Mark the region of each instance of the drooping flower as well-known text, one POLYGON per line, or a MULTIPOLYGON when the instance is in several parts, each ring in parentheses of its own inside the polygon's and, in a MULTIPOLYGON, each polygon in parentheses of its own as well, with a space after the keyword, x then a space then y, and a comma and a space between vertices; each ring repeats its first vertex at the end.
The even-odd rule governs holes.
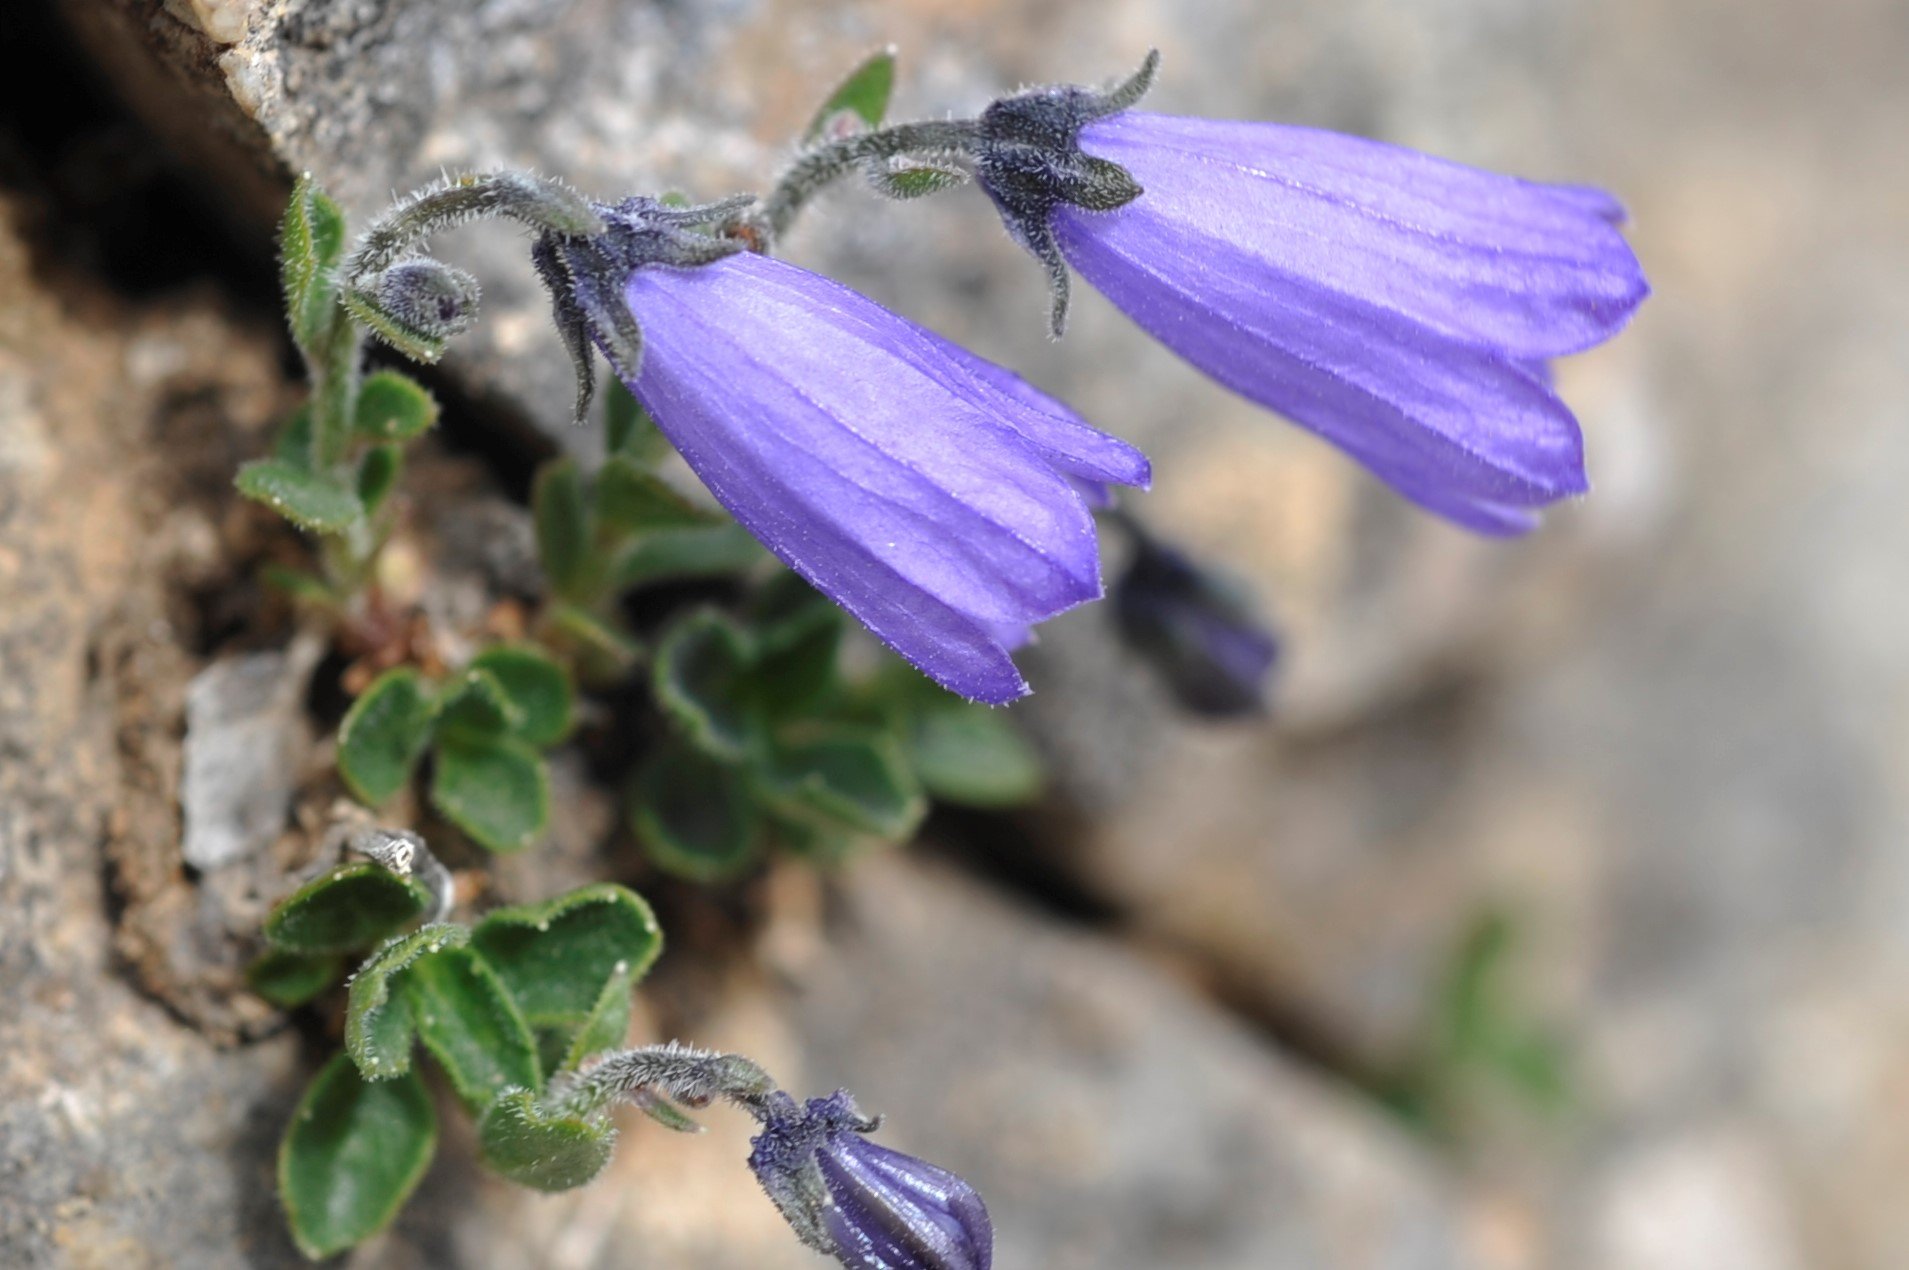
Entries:
POLYGON ((753 1140, 749 1162, 762 1186, 803 1242, 854 1270, 991 1270, 994 1232, 984 1203, 966 1180, 932 1164, 870 1141, 865 1135, 877 1128, 879 1121, 862 1116, 845 1090, 801 1105, 780 1091, 769 1096, 762 1130, 753 1140))
POLYGON ((1119 516, 1133 542, 1133 556, 1111 589, 1115 625, 1123 641, 1157 671, 1179 704, 1189 712, 1212 718, 1227 718, 1254 713, 1264 707, 1267 680, 1277 656, 1277 643, 1239 586, 1148 531, 1129 516, 1119 516))
POLYGON ((1547 359, 1587 349, 1615 335, 1649 292, 1641 269, 1619 230, 1623 209, 1601 190, 1521 181, 1361 138, 1297 127, 1152 115, 1129 110, 1151 81, 1152 56, 1137 77, 1108 94, 1073 87, 1038 90, 995 102, 983 116, 976 174, 1016 238, 1045 263, 1054 286, 1056 330, 1064 318, 1069 265, 1150 333, 1217 381, 1301 424, 1349 453, 1410 500, 1479 532, 1510 535, 1535 527, 1538 508, 1588 489, 1578 423, 1550 386, 1547 359))
POLYGON ((1089 425, 1032 386, 828 279, 768 257, 711 249, 716 240, 678 228, 684 214, 642 198, 600 210, 609 229, 592 239, 548 239, 538 247, 539 264, 556 297, 560 327, 588 334, 718 500, 776 555, 931 678, 971 699, 1000 704, 1028 691, 1005 646, 1036 623, 1102 594, 1094 521, 1075 481, 1145 485, 1150 475, 1144 455, 1089 425))

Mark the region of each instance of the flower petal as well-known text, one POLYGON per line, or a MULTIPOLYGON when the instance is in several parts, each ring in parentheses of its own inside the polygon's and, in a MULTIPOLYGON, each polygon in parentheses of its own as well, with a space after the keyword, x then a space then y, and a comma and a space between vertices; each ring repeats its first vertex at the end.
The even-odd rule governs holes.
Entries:
POLYGON ((835 1205, 823 1213, 823 1222, 844 1252, 856 1255, 868 1270, 989 1270, 992 1258, 992 1227, 985 1208, 971 1186, 958 1176, 919 1159, 885 1148, 849 1131, 832 1135, 829 1145, 818 1153, 818 1162, 835 1205))

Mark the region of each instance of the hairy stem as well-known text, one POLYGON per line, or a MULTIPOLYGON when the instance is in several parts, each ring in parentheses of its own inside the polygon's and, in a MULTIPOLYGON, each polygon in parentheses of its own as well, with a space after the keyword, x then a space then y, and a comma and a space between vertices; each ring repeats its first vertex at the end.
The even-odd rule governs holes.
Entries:
POLYGON ((787 231, 806 204, 827 186, 872 161, 881 162, 902 155, 970 157, 979 138, 979 121, 968 119, 903 123, 817 145, 802 152, 784 172, 752 218, 771 243, 787 231))

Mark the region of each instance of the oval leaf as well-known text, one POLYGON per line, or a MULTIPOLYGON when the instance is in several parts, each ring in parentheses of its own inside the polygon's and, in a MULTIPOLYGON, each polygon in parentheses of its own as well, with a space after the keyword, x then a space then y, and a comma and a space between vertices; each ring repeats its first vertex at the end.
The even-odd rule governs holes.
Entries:
POLYGON ((880 127, 886 114, 894 82, 896 50, 892 45, 871 54, 848 75, 818 109, 802 137, 803 144, 812 144, 831 139, 831 134, 850 131, 872 130, 880 127), (841 116, 848 116, 849 125, 845 126, 841 116))
POLYGON ((429 1094, 416 1074, 377 1083, 365 1081, 345 1053, 336 1055, 307 1089, 281 1143, 278 1159, 278 1185, 295 1241, 306 1256, 317 1260, 351 1247, 388 1226, 409 1197, 429 1164, 436 1143, 436 1120, 429 1094))
POLYGON ((418 960, 402 977, 417 1031, 427 1048, 444 1068, 460 1098, 473 1113, 481 1112, 503 1089, 514 1086, 540 1090, 542 1078, 533 1035, 496 972, 470 948, 450 948, 418 960))
POLYGON ((435 709, 429 690, 416 670, 403 667, 384 672, 352 705, 340 729, 338 751, 339 771, 354 794, 372 807, 385 803, 406 785, 430 735, 435 709))
POLYGON ((907 755, 916 775, 929 794, 942 801, 981 808, 1005 808, 1027 803, 1039 794, 1045 777, 1039 755, 1008 717, 987 707, 951 699, 925 708, 912 719, 905 731, 907 755))
POLYGON ((467 928, 449 923, 435 923, 387 941, 361 966, 351 980, 345 1032, 346 1049, 363 1076, 371 1081, 391 1078, 410 1070, 414 1022, 411 1004, 403 989, 408 970, 422 958, 467 944, 470 934, 467 928))
POLYGON ((760 563, 768 554, 745 529, 731 523, 717 526, 660 531, 646 535, 616 559, 613 579, 619 590, 660 583, 739 574, 760 563))
POLYGON ((413 880, 396 875, 369 861, 344 864, 304 885, 275 907, 264 923, 264 936, 277 948, 289 952, 313 955, 350 952, 369 947, 425 913, 432 902, 428 893, 413 880))
POLYGON ((333 318, 336 285, 333 271, 343 250, 347 224, 340 208, 319 189, 308 173, 298 179, 280 226, 281 281, 285 305, 294 340, 305 353, 315 356, 333 318))
POLYGON ((306 1003, 320 995, 342 976, 344 967, 342 956, 338 954, 307 955, 274 948, 267 951, 248 965, 245 973, 248 985, 264 999, 282 1008, 290 1009, 306 1003))
POLYGON ((478 1123, 481 1156, 486 1165, 508 1179, 531 1188, 552 1192, 574 1188, 593 1180, 607 1164, 614 1148, 615 1128, 568 1115, 548 1115, 538 1108, 529 1089, 509 1090, 494 1101, 478 1123))
POLYGON ((498 974, 532 1027, 572 1027, 586 1023, 599 1012, 605 988, 613 978, 626 977, 632 985, 645 974, 661 951, 663 935, 648 904, 628 888, 606 883, 583 887, 541 904, 502 908, 486 916, 473 932, 473 945, 498 974))
POLYGON ((574 694, 568 675, 562 666, 538 649, 528 645, 506 645, 489 649, 472 660, 472 668, 491 675, 520 718, 513 731, 520 739, 537 748, 547 748, 563 740, 571 729, 574 694))
POLYGON ((614 455, 604 462, 596 477, 596 511, 602 523, 609 528, 626 534, 720 523, 722 518, 715 513, 696 506, 662 478, 629 458, 614 455))
POLYGON ((748 750, 752 720, 747 697, 751 690, 749 671, 755 652, 747 635, 725 616, 712 610, 698 610, 675 623, 659 642, 653 664, 653 684, 657 702, 682 727, 692 743, 714 757, 737 760, 748 750))
POLYGON ((269 507, 300 528, 321 533, 341 533, 363 518, 363 507, 353 489, 342 480, 277 459, 251 461, 242 467, 234 483, 242 494, 269 507))
POLYGON ((591 555, 594 533, 591 511, 576 461, 566 458, 547 463, 536 474, 532 495, 533 517, 540 561, 549 584, 559 596, 577 602, 587 602, 590 598, 591 555))
POLYGON ((743 777, 736 769, 685 745, 668 745, 652 757, 640 771, 631 789, 630 824, 651 859, 668 873, 696 881, 715 881, 736 876, 754 864, 763 846, 763 823, 743 777))
POLYGON ((842 726, 808 739, 780 745, 761 776, 777 813, 798 819, 817 817, 893 842, 911 835, 926 812, 926 798, 894 738, 879 730, 842 726))
POLYGON ((437 708, 437 725, 443 733, 481 739, 499 737, 522 726, 525 721, 523 712, 495 675, 473 662, 440 692, 437 708))
POLYGON ((398 442, 413 439, 433 426, 438 419, 439 407, 435 400, 423 386, 408 376, 392 370, 381 370, 366 377, 360 387, 355 414, 355 427, 361 434, 377 440, 398 442))
POLYGON ((543 833, 548 823, 550 797, 547 770, 540 755, 512 737, 481 738, 452 734, 442 737, 437 748, 431 795, 433 806, 480 845, 494 852, 509 853, 524 849, 543 833))

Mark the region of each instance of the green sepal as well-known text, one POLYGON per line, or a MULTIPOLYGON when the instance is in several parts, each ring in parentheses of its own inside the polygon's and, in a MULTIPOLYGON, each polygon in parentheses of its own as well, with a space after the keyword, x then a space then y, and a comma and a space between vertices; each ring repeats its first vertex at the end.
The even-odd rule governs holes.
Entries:
POLYGON ((353 427, 364 437, 381 442, 401 442, 413 439, 434 426, 439 416, 439 404, 422 385, 408 376, 394 370, 380 370, 366 377, 359 389, 353 427))
POLYGON ((516 1089, 501 1093, 479 1120, 478 1133, 481 1157, 487 1168, 521 1185, 548 1192, 568 1190, 593 1180, 608 1165, 617 1135, 614 1127, 572 1115, 547 1114, 539 1108, 530 1089, 516 1089))
POLYGON ((620 554, 612 567, 611 580, 619 591, 660 583, 741 574, 761 563, 767 553, 740 525, 724 524, 706 527, 668 530, 648 534, 620 554))
POLYGON ((314 532, 335 534, 344 532, 363 518, 364 508, 353 488, 342 479, 279 459, 261 459, 244 464, 233 483, 242 494, 269 507, 298 527, 314 532))
POLYGON ((983 706, 944 695, 944 700, 923 704, 902 726, 907 758, 922 786, 934 799, 979 808, 1003 808, 1022 805, 1038 797, 1044 782, 1044 768, 1039 755, 1007 715, 983 706))
POLYGON ((295 1242, 307 1257, 317 1260, 348 1249, 387 1227, 411 1195, 430 1162, 437 1141, 436 1115, 427 1089, 416 1073, 379 1083, 365 1081, 347 1055, 336 1054, 307 1088, 281 1142, 277 1164, 279 1192, 295 1242))
POLYGON ((594 530, 593 515, 580 470, 574 459, 564 458, 545 464, 535 475, 532 494, 533 518, 540 562, 552 590, 560 597, 583 604, 592 599, 594 530))
POLYGON ((337 764, 346 783, 356 797, 372 807, 385 803, 407 784, 430 736, 436 713, 436 703, 422 676, 414 668, 398 667, 381 674, 352 705, 340 727, 337 764))
POLYGON ((748 699, 754 650, 748 635, 722 613, 702 608, 676 621, 657 643, 652 667, 653 689, 657 704, 674 719, 694 745, 718 759, 740 759, 749 750, 753 721, 748 699))
POLYGON ((911 835, 927 811, 927 800, 896 739, 884 730, 848 725, 814 729, 806 738, 781 740, 765 765, 758 772, 759 786, 779 817, 801 821, 817 818, 893 843, 911 835))
POLYGON ((859 130, 873 130, 880 127, 886 114, 894 83, 896 50, 891 45, 869 55, 841 82, 819 108, 802 135, 801 144, 808 145, 825 140, 838 116, 847 115, 855 119, 859 130))
POLYGON ((424 914, 433 902, 431 896, 413 880, 398 876, 369 861, 358 861, 338 866, 306 884, 278 904, 266 918, 262 932, 275 948, 288 952, 312 955, 346 953, 369 947, 424 914))
POLYGON ((741 771, 684 743, 671 742, 649 757, 631 784, 628 815, 633 832, 657 866, 675 876, 704 883, 735 877, 749 868, 760 858, 764 839, 762 818, 741 771))
POLYGON ((547 828, 550 803, 548 770, 538 752, 511 736, 486 737, 446 733, 437 744, 431 791, 432 806, 481 846, 498 853, 512 853, 530 846, 547 828))
POLYGON ((395 485, 402 470, 403 459, 401 446, 393 443, 373 446, 366 450, 360 460, 357 475, 357 495, 367 517, 375 517, 395 485))
POLYGON ((501 645, 486 650, 473 659, 469 666, 492 677, 515 709, 520 721, 513 726, 514 734, 529 745, 542 749, 555 745, 568 735, 572 725, 574 691, 564 667, 532 645, 501 645))
POLYGON ((245 975, 248 986, 261 997, 280 1008, 291 1009, 307 1003, 321 995, 343 976, 344 962, 341 954, 301 954, 277 948, 269 948, 247 965, 245 975))
POLYGON ((345 1031, 346 1050, 367 1080, 388 1079, 409 1071, 415 1030, 412 1008, 402 980, 412 965, 428 955, 463 946, 471 938, 468 928, 450 923, 434 923, 386 941, 359 968, 351 979, 345 1031))
POLYGON ((697 506, 657 474, 626 457, 614 455, 604 461, 596 476, 595 501, 597 515, 606 529, 622 533, 642 533, 723 523, 721 515, 697 506))
POLYGON ((868 178, 877 191, 889 198, 897 200, 911 200, 928 196, 963 185, 970 179, 966 171, 953 166, 916 162, 898 166, 890 166, 879 163, 871 165, 867 172, 868 178))
POLYGON ((419 1037, 446 1073, 461 1100, 473 1114, 481 1113, 503 1089, 516 1086, 540 1090, 543 1080, 534 1036, 497 973, 472 949, 461 947, 447 949, 419 960, 404 976, 404 988, 419 1037))
POLYGON ((340 207, 319 189, 308 173, 300 176, 281 222, 279 240, 282 291, 290 328, 296 344, 309 356, 316 357, 334 319, 337 282, 335 272, 346 239, 346 222, 340 207))
POLYGON ((394 315, 386 311, 373 295, 362 289, 347 289, 341 297, 343 304, 353 317, 389 346, 409 359, 425 364, 433 364, 441 359, 448 346, 448 341, 410 328, 394 315))
POLYGON ((473 945, 499 975, 532 1028, 575 1028, 586 1024, 599 1012, 606 985, 620 976, 632 984, 641 979, 661 952, 663 935, 648 904, 634 892, 612 883, 588 885, 543 903, 497 909, 480 921, 473 934, 473 945))

